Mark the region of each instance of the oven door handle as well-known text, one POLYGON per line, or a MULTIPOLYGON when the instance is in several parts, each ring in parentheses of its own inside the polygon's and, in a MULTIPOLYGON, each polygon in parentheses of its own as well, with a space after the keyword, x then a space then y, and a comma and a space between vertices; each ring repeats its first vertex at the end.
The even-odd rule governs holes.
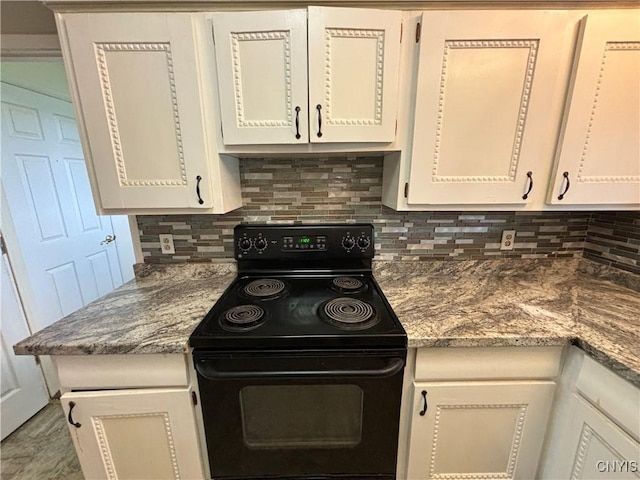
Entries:
POLYGON ((213 380, 223 378, 227 379, 234 378, 297 377, 369 377, 386 377, 394 375, 402 370, 405 363, 403 359, 399 358, 390 359, 384 368, 372 370, 312 370, 300 371, 296 370, 276 371, 223 371, 215 369, 210 362, 200 362, 195 364, 196 371, 204 378, 213 380))

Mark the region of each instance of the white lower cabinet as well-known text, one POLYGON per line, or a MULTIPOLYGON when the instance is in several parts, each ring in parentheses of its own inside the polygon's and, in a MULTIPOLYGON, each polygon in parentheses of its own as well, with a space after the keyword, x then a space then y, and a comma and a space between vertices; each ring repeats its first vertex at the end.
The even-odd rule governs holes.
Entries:
POLYGON ((569 353, 563 372, 550 426, 550 430, 538 477, 544 480, 553 480, 563 478, 575 480, 590 479, 610 480, 615 479, 640 479, 640 389, 623 379, 585 355, 582 351, 574 347, 569 353))
POLYGON ((453 479, 535 479, 556 387, 555 379, 559 376, 563 347, 482 347, 444 348, 428 347, 408 350, 401 416, 397 476, 398 480, 453 479))
POLYGON ((61 398, 62 405, 68 420, 69 428, 86 479, 129 479, 134 480, 181 479, 202 479, 203 475, 200 458, 196 422, 189 388, 173 388, 168 389, 115 390, 66 393, 61 398))
POLYGON ((86 479, 150 480, 173 479, 201 480, 208 477, 203 454, 203 435, 200 418, 200 406, 196 405, 197 395, 190 381, 189 361, 186 355, 149 354, 145 355, 78 355, 53 357, 61 384, 61 402, 83 474, 86 479))
POLYGON ((544 437, 546 423, 552 402, 555 383, 550 381, 499 381, 495 382, 476 382, 442 383, 415 382, 413 400, 414 415, 411 424, 409 458, 407 475, 409 479, 516 478, 534 478, 544 437))
POLYGON ((580 479, 594 479, 609 480, 613 478, 618 479, 640 479, 640 445, 621 429, 611 420, 597 410, 581 396, 577 395, 575 405, 574 416, 567 432, 568 439, 567 443, 566 462, 559 468, 568 475, 563 478, 580 479))

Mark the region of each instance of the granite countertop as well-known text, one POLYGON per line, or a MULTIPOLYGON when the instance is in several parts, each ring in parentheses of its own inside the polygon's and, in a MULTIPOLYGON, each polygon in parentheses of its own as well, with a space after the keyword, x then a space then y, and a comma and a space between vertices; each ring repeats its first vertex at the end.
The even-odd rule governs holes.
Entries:
MULTIPOLYGON (((640 278, 584 260, 520 259, 516 260, 409 262, 374 262, 375 276, 407 332, 410 347, 433 346, 465 347, 470 346, 519 346, 575 344, 626 379, 640 386, 640 355, 638 350, 640 326, 640 278)), ((76 354, 182 353, 188 351, 188 337, 235 276, 235 263, 212 264, 137 265, 136 279, 17 344, 14 349, 17 354, 61 355, 76 354)))
POLYGON ((409 347, 531 346, 575 344, 602 363, 636 385, 640 386, 640 278, 584 260, 520 260, 442 262, 378 262, 375 267, 375 276, 407 333, 409 347))
POLYGON ((16 354, 50 355, 105 354, 183 353, 188 351, 188 339, 191 333, 236 276, 236 263, 220 263, 222 264, 136 265, 136 278, 117 289, 31 336, 13 347, 16 354))

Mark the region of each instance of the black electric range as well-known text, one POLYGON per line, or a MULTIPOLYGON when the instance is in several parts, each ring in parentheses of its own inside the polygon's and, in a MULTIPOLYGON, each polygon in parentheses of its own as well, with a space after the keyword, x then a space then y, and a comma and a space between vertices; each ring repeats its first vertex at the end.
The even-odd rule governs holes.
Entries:
POLYGON ((235 257, 238 262, 238 277, 222 295, 190 337, 198 379, 212 477, 223 479, 288 479, 361 478, 392 479, 395 475, 398 426, 403 371, 406 357, 406 334, 375 280, 370 266, 374 253, 374 228, 371 224, 239 225, 234 230, 235 257))

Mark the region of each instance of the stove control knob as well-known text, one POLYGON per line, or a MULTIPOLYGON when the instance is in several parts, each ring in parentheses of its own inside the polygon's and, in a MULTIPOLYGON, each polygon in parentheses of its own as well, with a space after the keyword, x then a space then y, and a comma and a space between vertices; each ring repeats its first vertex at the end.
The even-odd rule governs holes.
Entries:
POLYGON ((246 252, 251 249, 252 244, 250 239, 248 238, 242 238, 241 240, 240 238, 238 245, 240 249, 244 252, 246 252))
POLYGON ((255 240, 255 246, 258 251, 263 251, 267 246, 267 242, 265 238, 260 237, 255 240))
POLYGON ((364 250, 364 249, 368 248, 371 242, 369 237, 367 237, 363 235, 358 238, 357 243, 358 247, 364 250))
POLYGON ((342 241, 342 245, 345 250, 350 251, 353 247, 355 244, 355 240, 354 238, 350 236, 345 236, 342 241))

